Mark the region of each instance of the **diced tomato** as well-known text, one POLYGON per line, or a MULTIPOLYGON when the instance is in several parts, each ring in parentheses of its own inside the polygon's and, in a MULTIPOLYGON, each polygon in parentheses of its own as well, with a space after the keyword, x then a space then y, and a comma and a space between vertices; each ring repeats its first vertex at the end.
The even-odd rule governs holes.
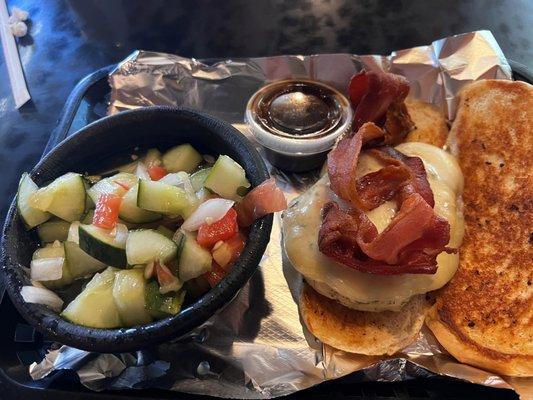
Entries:
POLYGON ((276 183, 273 177, 262 183, 247 194, 240 202, 235 205, 238 215, 238 221, 240 226, 246 227, 251 225, 255 220, 268 214, 286 209, 287 205, 286 199, 283 192, 276 184, 276 183))
POLYGON ((93 221, 93 225, 106 229, 113 229, 118 221, 119 212, 122 198, 114 194, 101 194, 97 202, 94 214, 93 221))
POLYGON ((114 180, 112 181, 126 190, 128 190, 132 187, 130 185, 124 182, 122 182, 119 180, 114 180))
POLYGON ((229 239, 238 233, 237 214, 235 210, 231 208, 222 219, 211 224, 205 223, 199 227, 197 238, 197 242, 202 246, 207 248, 211 248, 219 241, 223 241, 229 239))
POLYGON ((212 266, 212 270, 208 272, 203 274, 203 277, 207 280, 209 284, 212 288, 218 284, 225 276, 226 275, 226 271, 222 268, 215 262, 213 260, 212 266))
POLYGON ((245 237, 239 232, 238 234, 229 239, 225 242, 230 248, 232 252, 232 259, 230 263, 231 264, 233 264, 240 255, 245 247, 246 241, 245 237))
POLYGON ((157 181, 159 180, 168 174, 168 171, 163 167, 155 165, 148 168, 148 173, 150 177, 153 181, 157 181))

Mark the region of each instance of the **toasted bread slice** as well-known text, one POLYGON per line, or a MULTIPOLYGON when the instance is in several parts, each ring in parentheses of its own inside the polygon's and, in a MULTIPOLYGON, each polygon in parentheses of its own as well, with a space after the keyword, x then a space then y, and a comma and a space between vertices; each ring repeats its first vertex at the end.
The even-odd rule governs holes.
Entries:
POLYGON ((449 131, 447 123, 443 113, 440 109, 433 105, 416 99, 408 98, 405 102, 408 111, 415 125, 415 129, 408 134, 405 140, 407 142, 421 142, 431 144, 437 147, 442 148, 446 142, 449 131))
POLYGON ((415 296, 398 312, 389 311, 379 312, 367 312, 350 309, 333 300, 318 293, 305 282, 300 298, 300 310, 303 321, 312 334, 324 343, 341 350, 353 353, 369 355, 392 355, 408 345, 416 339, 423 324, 427 307, 427 303, 423 295, 415 296))
POLYGON ((440 292, 436 303, 428 315, 427 324, 442 345, 458 360, 484 369, 511 376, 533 376, 533 155, 533 86, 525 83, 495 80, 484 80, 472 84, 462 91, 457 116, 450 133, 451 147, 458 151, 459 162, 465 178, 465 188, 463 196, 466 233, 461 249, 459 271, 448 285, 440 292))

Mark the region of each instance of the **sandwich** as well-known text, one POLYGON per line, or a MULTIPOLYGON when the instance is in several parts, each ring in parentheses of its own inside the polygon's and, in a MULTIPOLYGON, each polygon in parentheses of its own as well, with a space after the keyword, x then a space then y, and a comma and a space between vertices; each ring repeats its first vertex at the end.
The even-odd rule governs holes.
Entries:
POLYGON ((327 173, 310 189, 292 202, 283 215, 284 249, 289 260, 305 281, 300 298, 301 318, 310 331, 324 343, 348 352, 371 355, 394 354, 416 339, 423 324, 429 305, 426 294, 442 287, 454 276, 459 263, 458 249, 461 244, 464 230, 460 198, 463 188, 463 176, 455 157, 440 148, 448 133, 444 117, 435 109, 420 102, 406 101, 410 83, 398 75, 363 71, 352 78, 349 88, 350 100, 354 109, 353 133, 341 139, 328 156, 327 173), (426 123, 432 115, 438 120, 438 124, 426 123))
POLYGON ((472 84, 461 91, 457 115, 450 133, 450 146, 457 154, 467 185, 463 194, 466 231, 461 251, 459 270, 450 283, 438 293, 436 302, 427 316, 427 324, 443 347, 459 361, 504 375, 517 376, 533 376, 533 161, 531 153, 533 149, 533 86, 526 83, 495 80, 484 80, 472 84))

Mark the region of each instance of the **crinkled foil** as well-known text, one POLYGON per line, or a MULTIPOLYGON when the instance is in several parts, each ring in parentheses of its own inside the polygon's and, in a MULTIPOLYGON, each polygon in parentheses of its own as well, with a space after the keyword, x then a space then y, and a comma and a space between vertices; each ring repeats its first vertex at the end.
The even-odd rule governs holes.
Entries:
MULTIPOLYGON (((55 370, 71 369, 76 371, 83 385, 93 390, 135 388, 158 388, 230 398, 271 398, 288 394, 358 371, 357 379, 384 381, 398 381, 437 374, 455 377, 475 383, 500 388, 512 388, 523 393, 531 389, 531 381, 505 378, 457 362, 442 349, 425 327, 415 342, 393 357, 372 357, 350 354, 322 345, 301 324, 296 300, 302 280, 284 257, 281 244, 280 216, 276 215, 270 243, 256 273, 235 299, 205 324, 186 336, 153 348, 130 354, 95 354, 63 346, 49 352, 41 363, 30 365, 30 375, 37 380, 55 370)), ((451 121, 454 117, 458 90, 467 83, 482 78, 511 79, 511 70, 492 34, 487 31, 478 31, 438 40, 429 45, 394 52, 387 56, 372 55, 332 54, 305 56, 285 56, 204 62, 174 55, 143 51, 136 51, 119 65, 109 78, 111 89, 110 114, 148 105, 183 105, 207 112, 231 123, 244 133, 248 134, 243 118, 246 103, 251 95, 266 82, 287 78, 302 77, 324 81, 344 92, 350 77, 360 69, 390 71, 406 76, 411 83, 411 95, 441 107, 451 121)), ((270 167, 290 201, 316 181, 319 172, 288 174, 270 167)))

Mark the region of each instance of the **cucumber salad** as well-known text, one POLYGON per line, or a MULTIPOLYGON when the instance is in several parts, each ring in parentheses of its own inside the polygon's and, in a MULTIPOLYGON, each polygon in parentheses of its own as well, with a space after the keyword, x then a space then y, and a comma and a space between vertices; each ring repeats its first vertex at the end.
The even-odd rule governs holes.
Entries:
POLYGON ((29 272, 32 286, 22 286, 21 293, 26 302, 42 304, 60 313, 63 318, 75 324, 97 328, 131 327, 178 314, 184 303, 191 302, 219 283, 231 269, 245 247, 249 227, 255 219, 286 208, 285 197, 272 178, 252 189, 244 169, 229 156, 203 156, 189 144, 181 144, 163 153, 156 149, 150 149, 141 157, 132 154, 132 162, 100 176, 91 176, 70 172, 39 188, 26 172, 21 178, 17 198, 18 213, 26 228, 36 230, 41 246, 33 254, 29 272), (84 288, 64 307, 65 290, 81 279, 84 288))

